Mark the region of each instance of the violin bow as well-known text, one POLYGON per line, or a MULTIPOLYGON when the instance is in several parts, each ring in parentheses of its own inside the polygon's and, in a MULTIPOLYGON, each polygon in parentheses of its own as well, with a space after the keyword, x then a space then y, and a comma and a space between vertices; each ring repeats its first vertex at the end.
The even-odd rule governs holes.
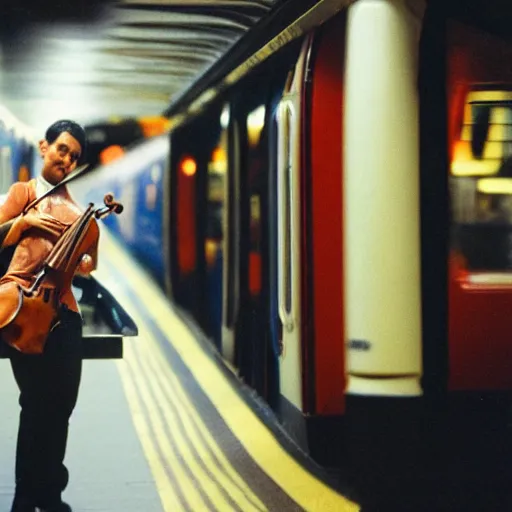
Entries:
POLYGON ((29 210, 37 205, 38 203, 61 187, 72 181, 85 174, 86 169, 88 168, 90 164, 86 163, 76 168, 71 174, 70 174, 60 182, 44 193, 38 198, 33 201, 24 209, 23 213, 25 213, 29 210))

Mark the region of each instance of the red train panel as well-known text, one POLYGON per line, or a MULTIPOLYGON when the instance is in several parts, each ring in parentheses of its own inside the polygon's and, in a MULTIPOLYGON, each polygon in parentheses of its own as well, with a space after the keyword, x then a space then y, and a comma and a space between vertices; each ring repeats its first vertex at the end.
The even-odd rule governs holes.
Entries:
POLYGON ((327 25, 318 44, 312 79, 310 130, 310 157, 311 213, 312 217, 311 234, 313 275, 312 286, 314 321, 314 358, 315 414, 342 414, 345 407, 345 372, 343 278, 342 266, 343 258, 342 155, 342 121, 344 52, 343 45, 345 29, 345 16, 340 16, 327 25))

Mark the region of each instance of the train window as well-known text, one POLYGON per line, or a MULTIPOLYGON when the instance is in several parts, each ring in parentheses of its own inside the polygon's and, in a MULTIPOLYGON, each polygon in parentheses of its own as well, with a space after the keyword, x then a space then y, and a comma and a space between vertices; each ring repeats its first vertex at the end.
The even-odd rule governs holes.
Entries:
POLYGON ((505 41, 477 30, 453 23, 451 27, 448 65, 450 72, 449 92, 450 132, 450 183, 452 206, 452 221, 451 248, 460 263, 469 271, 507 273, 512 271, 512 72, 507 64, 512 56, 512 48, 505 41))
POLYGON ((228 139, 227 126, 222 125, 222 117, 221 119, 221 128, 218 139, 210 152, 207 167, 207 190, 206 194, 207 198, 207 219, 205 243, 205 251, 208 268, 212 269, 222 249, 223 239, 224 238, 223 231, 225 196, 225 183, 228 165, 227 148, 228 139))
POLYGON ((263 180, 263 175, 267 161, 266 146, 263 140, 263 130, 265 123, 265 116, 266 110, 265 105, 261 105, 248 114, 247 119, 247 145, 248 177, 249 211, 250 232, 249 239, 250 254, 249 255, 249 291, 252 296, 259 296, 261 289, 261 261, 262 253, 261 243, 262 237, 261 210, 262 194, 265 192, 262 190, 263 180))
POLYGON ((227 170, 227 130, 222 130, 220 138, 219 145, 215 147, 211 153, 208 165, 208 189, 207 193, 208 207, 207 232, 207 239, 213 242, 220 247, 223 237, 223 219, 225 196, 224 188, 227 170))
POLYGON ((454 145, 451 166, 452 178, 451 182, 453 211, 453 246, 464 258, 469 270, 482 271, 488 270, 499 271, 512 271, 512 87, 511 91, 495 89, 472 90, 467 94, 464 107, 463 122, 458 139, 454 145))

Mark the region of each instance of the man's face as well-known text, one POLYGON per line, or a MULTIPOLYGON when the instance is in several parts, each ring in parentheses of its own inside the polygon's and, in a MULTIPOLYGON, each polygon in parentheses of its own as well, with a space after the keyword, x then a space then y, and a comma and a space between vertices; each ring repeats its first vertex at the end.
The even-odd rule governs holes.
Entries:
POLYGON ((40 152, 44 161, 42 173, 43 178, 53 185, 57 184, 76 168, 77 162, 81 153, 81 147, 78 141, 71 135, 67 132, 62 132, 54 142, 50 144, 45 140, 40 141, 40 152))

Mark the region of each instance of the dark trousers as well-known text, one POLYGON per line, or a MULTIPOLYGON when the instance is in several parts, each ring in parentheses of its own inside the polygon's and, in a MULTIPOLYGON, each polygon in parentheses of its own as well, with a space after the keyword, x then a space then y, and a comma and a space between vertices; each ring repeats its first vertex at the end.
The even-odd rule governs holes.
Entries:
POLYGON ((81 375, 82 361, 82 321, 80 315, 69 310, 63 310, 60 315, 61 323, 51 332, 42 355, 25 355, 11 349, 10 358, 14 376, 20 390, 20 402, 21 410, 17 442, 15 475, 16 482, 15 504, 21 502, 41 506, 47 506, 60 501, 60 497, 68 482, 68 472, 63 463, 66 449, 68 430, 68 422, 76 403, 81 375))

